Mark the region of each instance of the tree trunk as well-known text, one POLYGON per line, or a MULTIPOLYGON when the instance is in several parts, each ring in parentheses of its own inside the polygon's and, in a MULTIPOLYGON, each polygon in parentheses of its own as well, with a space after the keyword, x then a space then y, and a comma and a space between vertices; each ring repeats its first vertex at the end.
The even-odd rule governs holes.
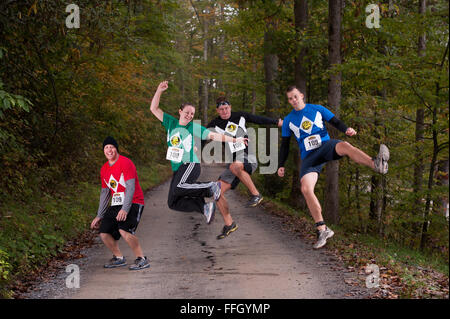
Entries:
MULTIPOLYGON (((301 167, 301 160, 300 153, 297 148, 293 155, 294 167, 294 171, 290 196, 290 202, 296 207, 302 209, 306 209, 306 202, 303 196, 301 196, 301 183, 299 175, 301 167)), ((304 95, 306 103, 307 100, 307 75, 306 60, 307 50, 306 48, 302 48, 297 56, 295 60, 295 85, 304 95)), ((300 41, 303 32, 306 30, 308 17, 308 8, 306 0, 295 0, 294 5, 295 26, 297 37, 297 41, 300 41)))
MULTIPOLYGON (((332 223, 339 223, 339 161, 332 161, 327 163, 326 170, 325 202, 324 205, 324 218, 328 220, 332 223)), ((329 54, 329 65, 331 69, 335 65, 341 64, 341 0, 329 0, 329 42, 328 46, 329 54)), ((328 87, 328 104, 334 114, 338 117, 341 97, 341 72, 333 72, 330 76, 328 87)), ((329 131, 331 138, 336 137, 337 133, 334 128, 330 128, 329 131)))
MULTIPOLYGON (((208 106, 209 84, 209 80, 207 76, 203 81, 202 100, 202 107, 203 113, 202 111, 203 120, 202 118, 203 123, 208 123, 208 106)), ((208 58, 208 22, 206 18, 204 18, 203 21, 204 41, 203 52, 203 56, 205 67, 206 69, 206 65, 208 58)))
POLYGON ((252 95, 251 102, 252 114, 255 114, 256 112, 256 86, 255 75, 257 71, 257 63, 255 62, 253 62, 252 67, 252 73, 253 71, 252 79, 252 95))
MULTIPOLYGON (((370 208, 369 215, 373 225, 376 225, 376 232, 381 236, 383 236, 383 214, 385 206, 384 203, 386 199, 386 194, 385 190, 386 180, 385 176, 383 176, 377 173, 373 173, 371 180, 370 208)), ((379 114, 375 106, 374 109, 374 126, 378 127, 382 125, 381 119, 383 116, 383 114, 379 114)), ((381 91, 377 91, 375 94, 384 100, 388 99, 387 98, 386 88, 381 91)), ((374 146, 374 152, 378 152, 379 146, 378 144, 374 146)), ((376 132, 374 138, 379 139, 382 137, 376 132)), ((380 44, 379 47, 381 48, 384 46, 380 44)), ((379 49, 383 52, 385 50, 379 49)))
MULTIPOLYGON (((299 90, 303 93, 305 97, 305 101, 307 101, 307 92, 306 85, 307 73, 305 65, 306 63, 307 48, 302 48, 297 56, 295 60, 295 84, 299 90)), ((297 41, 299 41, 301 37, 303 32, 306 30, 308 18, 308 8, 306 0, 295 0, 294 7, 295 22, 295 26, 297 37, 297 41)))
MULTIPOLYGON (((415 141, 415 157, 413 183, 413 192, 415 196, 412 208, 412 216, 416 216, 418 220, 422 218, 423 210, 422 200, 423 196, 422 192, 424 168, 423 151, 424 127, 425 113, 424 108, 419 106, 416 111, 415 141)), ((426 42, 425 34, 419 35, 418 46, 418 54, 421 58, 425 56, 426 42)), ((419 14, 425 14, 426 8, 426 0, 419 0, 419 14)), ((420 234, 420 222, 414 221, 412 230, 413 234, 420 234)))
MULTIPOLYGON (((449 160, 447 157, 447 159, 439 161, 438 166, 438 173, 436 185, 437 184, 441 186, 447 186, 448 188, 449 182, 449 160)), ((447 196, 444 196, 440 198, 440 202, 441 206, 438 210, 444 215, 448 221, 449 215, 449 198, 447 193, 447 196)))
POLYGON ((265 112, 267 116, 273 116, 273 112, 271 110, 274 108, 279 108, 280 104, 275 84, 276 84, 278 76, 278 67, 279 59, 276 54, 272 53, 273 41, 272 35, 270 31, 266 32, 264 37, 265 49, 264 60, 265 82, 266 108, 265 112))
MULTIPOLYGON (((218 35, 218 39, 216 47, 218 48, 218 59, 220 67, 220 70, 224 69, 224 57, 225 47, 224 49, 225 41, 225 35, 222 33, 218 35)), ((217 77, 217 89, 222 91, 226 91, 223 88, 223 84, 222 75, 221 70, 217 77)), ((219 16, 220 23, 224 23, 225 9, 224 4, 222 1, 219 3, 220 9, 220 18, 219 16)))
POLYGON ((420 249, 423 251, 428 243, 429 239, 428 229, 431 222, 430 218, 430 214, 432 202, 431 193, 433 188, 434 182, 434 177, 435 171, 437 164, 437 158, 439 151, 438 139, 438 134, 436 126, 437 120, 437 106, 439 102, 439 94, 440 88, 439 83, 436 83, 436 104, 433 108, 432 121, 432 127, 433 153, 432 157, 428 176, 427 191, 423 224, 422 225, 422 233, 420 245, 420 249))
MULTIPOLYGON (((278 79, 278 74, 279 60, 278 56, 275 52, 275 46, 273 34, 277 28, 277 21, 272 18, 266 22, 267 28, 264 37, 264 61, 265 83, 265 96, 266 100, 265 111, 265 115, 269 117, 275 117, 273 110, 279 110, 280 104, 277 87, 278 79)), ((265 176, 263 184, 266 191, 270 191, 278 183, 280 183, 280 179, 274 174, 265 176)), ((266 154, 269 154, 270 150, 270 134, 266 134, 266 154)), ((267 130, 270 126, 266 126, 267 130)))

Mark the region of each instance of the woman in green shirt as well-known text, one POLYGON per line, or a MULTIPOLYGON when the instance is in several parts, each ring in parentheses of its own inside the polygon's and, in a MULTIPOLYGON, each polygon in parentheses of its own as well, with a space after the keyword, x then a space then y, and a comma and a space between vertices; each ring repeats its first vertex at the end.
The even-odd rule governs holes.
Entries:
POLYGON ((150 108, 151 112, 161 121, 167 133, 167 142, 168 148, 166 159, 171 161, 173 175, 168 196, 168 204, 169 208, 179 211, 190 212, 196 211, 205 215, 208 225, 213 220, 215 212, 216 206, 215 202, 205 203, 205 197, 213 197, 216 202, 220 197, 220 190, 221 186, 220 181, 216 182, 198 182, 197 179, 201 171, 200 162, 195 153, 194 141, 194 137, 198 137, 203 140, 210 139, 215 141, 228 142, 243 142, 247 145, 247 138, 236 138, 209 131, 208 129, 192 121, 195 114, 195 108, 192 104, 186 103, 182 104, 179 110, 179 117, 178 119, 162 111, 159 107, 161 95, 168 87, 168 81, 163 81, 159 85, 152 100, 150 108))

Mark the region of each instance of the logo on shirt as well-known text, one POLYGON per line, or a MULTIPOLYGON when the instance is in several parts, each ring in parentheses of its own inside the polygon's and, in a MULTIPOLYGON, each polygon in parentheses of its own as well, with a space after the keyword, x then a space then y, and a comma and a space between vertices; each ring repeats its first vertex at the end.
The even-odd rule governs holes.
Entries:
POLYGON ((121 173, 119 180, 119 181, 111 174, 109 179, 108 181, 104 180, 106 185, 111 189, 114 193, 118 191, 119 184, 120 185, 122 185, 125 189, 126 187, 126 186, 123 173, 121 173))
POLYGON ((234 132, 237 128, 237 126, 233 124, 230 124, 226 129, 227 131, 231 133, 232 132, 234 132))
POLYGON ((192 147, 192 135, 190 134, 186 137, 183 139, 182 140, 179 132, 178 132, 171 137, 170 137, 169 141, 171 146, 181 148, 179 147, 183 147, 189 153, 192 147))
POLYGON ((301 125, 301 126, 303 130, 307 131, 311 128, 312 124, 311 121, 307 120, 305 120, 301 125))
POLYGON ((235 123, 231 122, 228 122, 225 128, 225 131, 231 135, 235 137, 239 126, 235 123))
POLYGON ((177 134, 173 136, 170 139, 170 144, 173 146, 179 146, 181 143, 181 139, 179 135, 180 134, 177 134))
POLYGON ((323 125, 322 116, 320 112, 316 112, 316 114, 314 120, 315 121, 313 121, 305 116, 304 115, 301 121, 300 127, 302 130, 303 131, 308 134, 308 135, 312 133, 313 127, 315 126, 321 129, 323 129, 323 125))

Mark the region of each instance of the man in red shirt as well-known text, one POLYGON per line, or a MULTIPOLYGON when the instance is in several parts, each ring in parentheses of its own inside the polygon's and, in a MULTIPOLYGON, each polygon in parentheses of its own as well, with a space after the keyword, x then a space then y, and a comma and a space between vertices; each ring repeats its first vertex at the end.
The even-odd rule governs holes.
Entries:
POLYGON ((144 197, 143 192, 139 184, 136 168, 132 161, 126 157, 118 154, 118 145, 114 138, 108 136, 103 143, 103 147, 104 153, 108 161, 103 165, 100 171, 102 187, 97 215, 93 220, 91 224, 91 229, 99 229, 101 239, 113 254, 113 258, 103 267, 108 268, 122 267, 126 265, 126 261, 119 248, 118 241, 122 236, 132 250, 136 257, 135 264, 129 267, 130 270, 137 270, 150 267, 147 257, 143 255, 143 251, 135 234, 136 229, 139 223, 144 207, 144 197))

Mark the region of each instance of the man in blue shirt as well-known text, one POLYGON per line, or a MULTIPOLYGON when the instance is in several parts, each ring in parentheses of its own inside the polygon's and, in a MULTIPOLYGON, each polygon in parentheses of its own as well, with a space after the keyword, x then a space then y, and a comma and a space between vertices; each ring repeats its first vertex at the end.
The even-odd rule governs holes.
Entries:
POLYGON ((326 162, 339 159, 346 155, 356 163, 369 167, 382 174, 386 174, 388 170, 389 151, 385 144, 381 144, 377 157, 373 158, 347 142, 330 138, 323 121, 327 121, 339 130, 349 136, 356 136, 356 131, 335 117, 333 113, 321 105, 305 104, 303 94, 294 86, 290 86, 286 92, 289 103, 293 106, 293 110, 284 118, 282 128, 282 143, 280 151, 278 175, 283 178, 285 171, 284 164, 288 156, 290 138, 293 133, 299 145, 301 153, 302 164, 300 172, 301 190, 314 221, 318 232, 318 241, 312 246, 316 249, 323 247, 328 239, 335 234, 323 221, 321 205, 314 193, 314 189, 321 171, 326 162))

